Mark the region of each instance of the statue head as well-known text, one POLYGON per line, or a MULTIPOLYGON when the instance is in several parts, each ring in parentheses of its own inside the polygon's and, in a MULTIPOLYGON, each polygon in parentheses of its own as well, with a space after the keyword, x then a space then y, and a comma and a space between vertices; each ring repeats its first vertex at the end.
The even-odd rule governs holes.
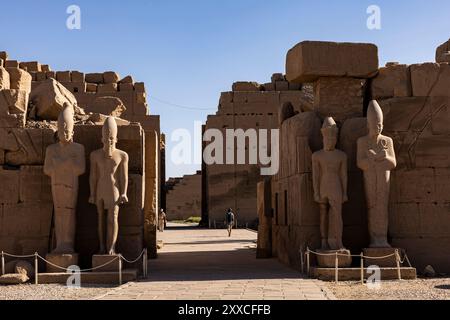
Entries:
POLYGON ((117 124, 114 118, 115 117, 108 117, 103 125, 102 134, 103 149, 108 157, 111 158, 116 148, 117 138, 118 129, 117 124))
POLYGON ((67 144, 73 141, 74 121, 74 110, 72 106, 68 103, 64 103, 63 108, 59 115, 58 120, 58 133, 57 131, 59 142, 63 144, 67 144))
POLYGON ((368 110, 367 113, 367 119, 369 134, 371 136, 377 136, 381 134, 383 130, 383 113, 381 108, 376 100, 372 100, 369 104, 368 110))
POLYGON ((324 148, 327 151, 332 151, 335 149, 337 142, 337 138, 339 130, 336 123, 332 117, 327 117, 324 121, 321 131, 323 136, 323 140, 324 148))

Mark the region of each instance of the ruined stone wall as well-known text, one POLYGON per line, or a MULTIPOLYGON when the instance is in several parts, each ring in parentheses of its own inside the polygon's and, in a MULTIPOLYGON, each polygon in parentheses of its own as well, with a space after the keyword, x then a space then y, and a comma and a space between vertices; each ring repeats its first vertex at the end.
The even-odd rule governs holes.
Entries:
POLYGON ((393 246, 406 249, 412 264, 421 270, 430 263, 439 272, 450 272, 450 194, 448 184, 450 173, 450 151, 449 118, 447 110, 450 106, 450 65, 442 59, 448 56, 448 50, 442 51, 445 44, 440 47, 436 55, 440 62, 409 65, 390 63, 379 69, 375 46, 367 44, 338 44, 307 42, 298 45, 287 54, 287 78, 294 81, 314 81, 315 95, 313 114, 298 114, 282 123, 281 154, 281 172, 272 181, 272 205, 274 209, 273 230, 273 254, 285 263, 298 267, 300 262, 299 251, 307 246, 313 249, 320 247, 319 218, 318 208, 313 199, 311 172, 311 153, 321 148, 318 141, 311 141, 311 137, 321 138, 320 128, 312 125, 326 116, 333 116, 338 120, 340 128, 339 148, 348 154, 349 160, 349 202, 343 206, 344 234, 344 245, 357 254, 368 244, 367 215, 362 173, 356 166, 356 140, 367 133, 365 113, 368 100, 377 99, 383 109, 385 125, 384 134, 393 138, 398 162, 397 168, 392 172, 389 225, 389 239, 393 246))
POLYGON ((177 220, 185 220, 191 217, 201 217, 201 182, 202 176, 200 171, 196 175, 185 175, 176 182, 171 185, 166 184, 166 213, 168 221, 177 220))
MULTIPOLYGON (((282 74, 273 74, 271 82, 261 85, 251 82, 238 82, 234 84, 232 92, 225 92, 221 94, 218 112, 214 115, 208 117, 205 129, 220 129, 225 138, 226 129, 278 129, 278 110, 280 103, 291 102, 297 111, 312 109, 312 99, 309 87, 302 90, 300 85, 287 82, 282 74)), ((256 196, 257 192, 256 184, 262 179, 260 172, 260 165, 242 165, 215 164, 204 166, 203 174, 206 175, 204 184, 206 203, 204 210, 208 212, 209 221, 213 226, 215 220, 217 228, 223 224, 225 213, 228 208, 233 208, 238 224, 242 226, 256 226, 258 220, 256 196)), ((226 159, 227 150, 224 150, 224 159, 226 159)))
MULTIPOLYGON (((52 248, 52 199, 49 179, 41 173, 46 147, 55 142, 55 124, 45 120, 54 120, 63 102, 76 103, 85 111, 76 110, 77 121, 84 124, 76 125, 74 141, 85 145, 88 166, 90 152, 101 147, 101 124, 107 115, 116 115, 119 126, 119 147, 130 155, 129 203, 121 209, 118 250, 129 258, 137 256, 145 244, 149 250, 149 257, 156 257, 156 222, 159 209, 160 179, 160 135, 159 116, 149 116, 144 83, 135 83, 130 75, 122 79, 114 72, 86 74, 76 71, 53 72, 49 66, 34 62, 21 63, 8 59, 7 52, 0 52, 0 154, 1 176, 11 180, 11 185, 2 185, 0 189, 11 193, 11 200, 0 200, 0 249, 19 254, 37 251, 43 255, 52 248), (12 216, 11 205, 22 214, 12 216), (32 218, 33 211, 37 218, 32 218)), ((89 190, 88 172, 80 178, 80 191, 78 204, 77 249, 81 254, 81 264, 90 265, 89 255, 96 252, 96 209, 87 202, 89 190)))

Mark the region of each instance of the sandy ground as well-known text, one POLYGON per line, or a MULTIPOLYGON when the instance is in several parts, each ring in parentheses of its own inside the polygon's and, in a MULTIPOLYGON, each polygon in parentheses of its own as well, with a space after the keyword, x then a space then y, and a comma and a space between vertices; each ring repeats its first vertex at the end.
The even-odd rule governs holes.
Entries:
POLYGON ((63 285, 41 285, 23 284, 25 285, 7 286, 0 286, 0 300, 87 300, 92 299, 104 293, 112 288, 107 286, 93 286, 76 289, 70 289, 63 285))
POLYGON ((403 281, 382 281, 380 289, 370 289, 365 285, 363 285, 359 282, 340 282, 337 284, 333 282, 327 283, 327 286, 336 297, 338 300, 450 300, 450 278, 440 278, 436 279, 422 279, 403 281))

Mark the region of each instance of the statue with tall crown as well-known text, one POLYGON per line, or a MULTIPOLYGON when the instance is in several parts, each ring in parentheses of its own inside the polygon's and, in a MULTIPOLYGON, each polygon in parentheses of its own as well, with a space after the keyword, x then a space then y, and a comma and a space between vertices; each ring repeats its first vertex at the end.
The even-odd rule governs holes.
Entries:
POLYGON ((98 218, 99 254, 116 255, 116 246, 119 228, 118 218, 120 205, 128 202, 127 194, 128 182, 128 154, 116 148, 118 129, 117 124, 114 117, 108 117, 103 126, 102 135, 103 148, 92 152, 90 156, 90 162, 91 166, 90 175, 90 196, 89 203, 97 205, 98 218))
POLYGON ((343 231, 342 208, 342 204, 348 201, 347 192, 347 155, 343 152, 336 149, 338 134, 339 130, 333 118, 327 117, 324 121, 322 129, 323 141, 324 149, 312 154, 314 199, 320 205, 320 229, 322 250, 340 250, 344 249, 342 238, 343 231))
POLYGON ((357 140, 357 165, 364 173, 364 182, 368 211, 368 227, 370 239, 370 248, 390 248, 388 241, 388 212, 390 188, 390 173, 396 166, 396 159, 393 140, 389 137, 382 135, 383 127, 383 112, 376 100, 370 102, 367 114, 367 121, 369 134, 357 140))
POLYGON ((46 150, 44 169, 44 173, 51 177, 51 183, 54 208, 54 220, 56 243, 56 247, 51 253, 57 255, 71 254, 75 253, 76 210, 79 184, 79 178, 85 171, 85 150, 83 145, 73 142, 74 128, 74 107, 66 102, 58 118, 58 129, 57 134, 59 142, 51 145, 46 150))

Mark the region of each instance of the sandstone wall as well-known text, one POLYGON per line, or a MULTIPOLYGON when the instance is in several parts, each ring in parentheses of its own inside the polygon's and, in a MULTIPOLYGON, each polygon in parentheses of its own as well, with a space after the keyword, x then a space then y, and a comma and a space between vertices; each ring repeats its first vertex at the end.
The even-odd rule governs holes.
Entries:
MULTIPOLYGON (((251 82, 238 82, 234 84, 232 92, 225 92, 221 94, 217 115, 209 116, 204 130, 213 129, 220 129, 225 137, 226 129, 278 129, 278 111, 279 105, 285 102, 291 102, 297 111, 312 109, 313 103, 311 89, 308 85, 302 89, 300 85, 288 82, 282 74, 274 74, 270 82, 262 85, 251 82)), ((244 165, 214 164, 204 166, 203 174, 205 175, 204 190, 203 194, 206 199, 205 210, 208 214, 209 222, 218 227, 222 226, 227 208, 234 210, 238 224, 243 227, 247 225, 256 227, 258 222, 257 205, 257 183, 262 180, 260 173, 260 164, 254 165, 248 164, 244 165)), ((224 160, 226 156, 228 151, 224 151, 224 160)), ((245 145, 248 151, 248 140, 245 145)))
POLYGON ((166 183, 166 213, 168 221, 175 220, 185 220, 191 217, 201 217, 201 182, 202 176, 200 171, 196 175, 185 175, 170 187, 166 183))
MULTIPOLYGON (((24 189, 23 194, 30 195, 29 188, 44 189, 49 180, 41 173, 46 147, 54 141, 55 124, 45 120, 54 120, 64 102, 75 102, 87 112, 94 112, 93 116, 76 111, 76 120, 87 125, 77 126, 75 140, 86 146, 86 156, 91 151, 101 146, 101 128, 92 125, 102 123, 106 115, 118 116, 131 122, 118 119, 119 128, 119 147, 130 153, 130 187, 129 191, 130 203, 124 207, 121 223, 119 249, 130 258, 140 253, 144 244, 149 250, 149 257, 156 257, 156 226, 161 190, 161 150, 159 116, 149 115, 144 83, 135 83, 131 75, 121 79, 116 72, 86 74, 76 71, 52 71, 48 65, 43 65, 38 62, 20 62, 9 59, 7 52, 0 52, 0 156, 1 174, 15 182, 15 176, 19 177, 27 174, 34 178, 29 183, 22 179, 22 186, 12 183, 11 188, 2 186, 2 188, 10 191, 24 189)), ((41 224, 32 219, 19 222, 9 218, 11 209, 7 208, 5 217, 4 203, 0 200, 2 220, 0 227, 1 245, 16 252, 38 251, 44 254, 52 247, 51 231, 45 222, 45 218, 52 220, 51 196, 47 191, 43 192, 47 197, 40 198, 40 193, 17 202, 19 212, 27 212, 26 206, 39 208, 36 219, 42 219, 41 224), (27 223, 40 230, 24 233, 18 229, 22 223, 27 231, 27 223), (33 243, 28 237, 38 240, 33 243), (16 238, 11 237, 16 231, 16 238), (16 226, 14 233, 10 230, 16 226)), ((87 207, 87 197, 85 203, 80 199, 79 233, 77 240, 83 264, 90 263, 86 257, 95 251, 93 228, 96 228, 96 213, 87 207)), ((89 191, 86 175, 81 178, 80 197, 89 191)))
MULTIPOLYGON (((315 94, 313 110, 319 119, 329 116, 335 117, 340 127, 340 136, 338 148, 346 152, 349 158, 349 202, 343 206, 344 234, 344 245, 357 254, 368 244, 367 215, 362 173, 356 166, 356 142, 358 138, 367 134, 365 114, 369 100, 377 99, 383 109, 385 121, 384 134, 394 139, 398 165, 392 173, 390 207, 389 239, 393 246, 405 248, 411 261, 420 271, 429 263, 439 272, 450 272, 450 195, 448 186, 450 162, 450 137, 448 128, 450 100, 450 65, 445 60, 448 56, 448 42, 439 47, 436 54, 438 63, 428 63, 409 65, 390 63, 373 73, 373 66, 378 64, 378 58, 372 54, 373 45, 364 48, 362 44, 340 46, 324 44, 315 45, 308 42, 299 44, 287 56, 288 79, 301 81, 314 79, 315 94), (341 54, 346 50, 351 50, 351 57, 361 65, 366 64, 365 69, 355 65, 341 54), (333 63, 320 63, 329 58, 333 63)), ((311 125, 316 119, 306 120, 307 114, 299 114, 285 121, 281 128, 281 173, 272 180, 272 205, 274 209, 273 242, 273 254, 286 263, 299 268, 300 258, 298 252, 308 246, 314 250, 320 246, 318 209, 312 198, 311 163, 311 153, 319 147, 316 141, 307 140, 311 135, 321 138, 321 133, 311 125), (306 132, 297 128, 309 128, 306 132)))

